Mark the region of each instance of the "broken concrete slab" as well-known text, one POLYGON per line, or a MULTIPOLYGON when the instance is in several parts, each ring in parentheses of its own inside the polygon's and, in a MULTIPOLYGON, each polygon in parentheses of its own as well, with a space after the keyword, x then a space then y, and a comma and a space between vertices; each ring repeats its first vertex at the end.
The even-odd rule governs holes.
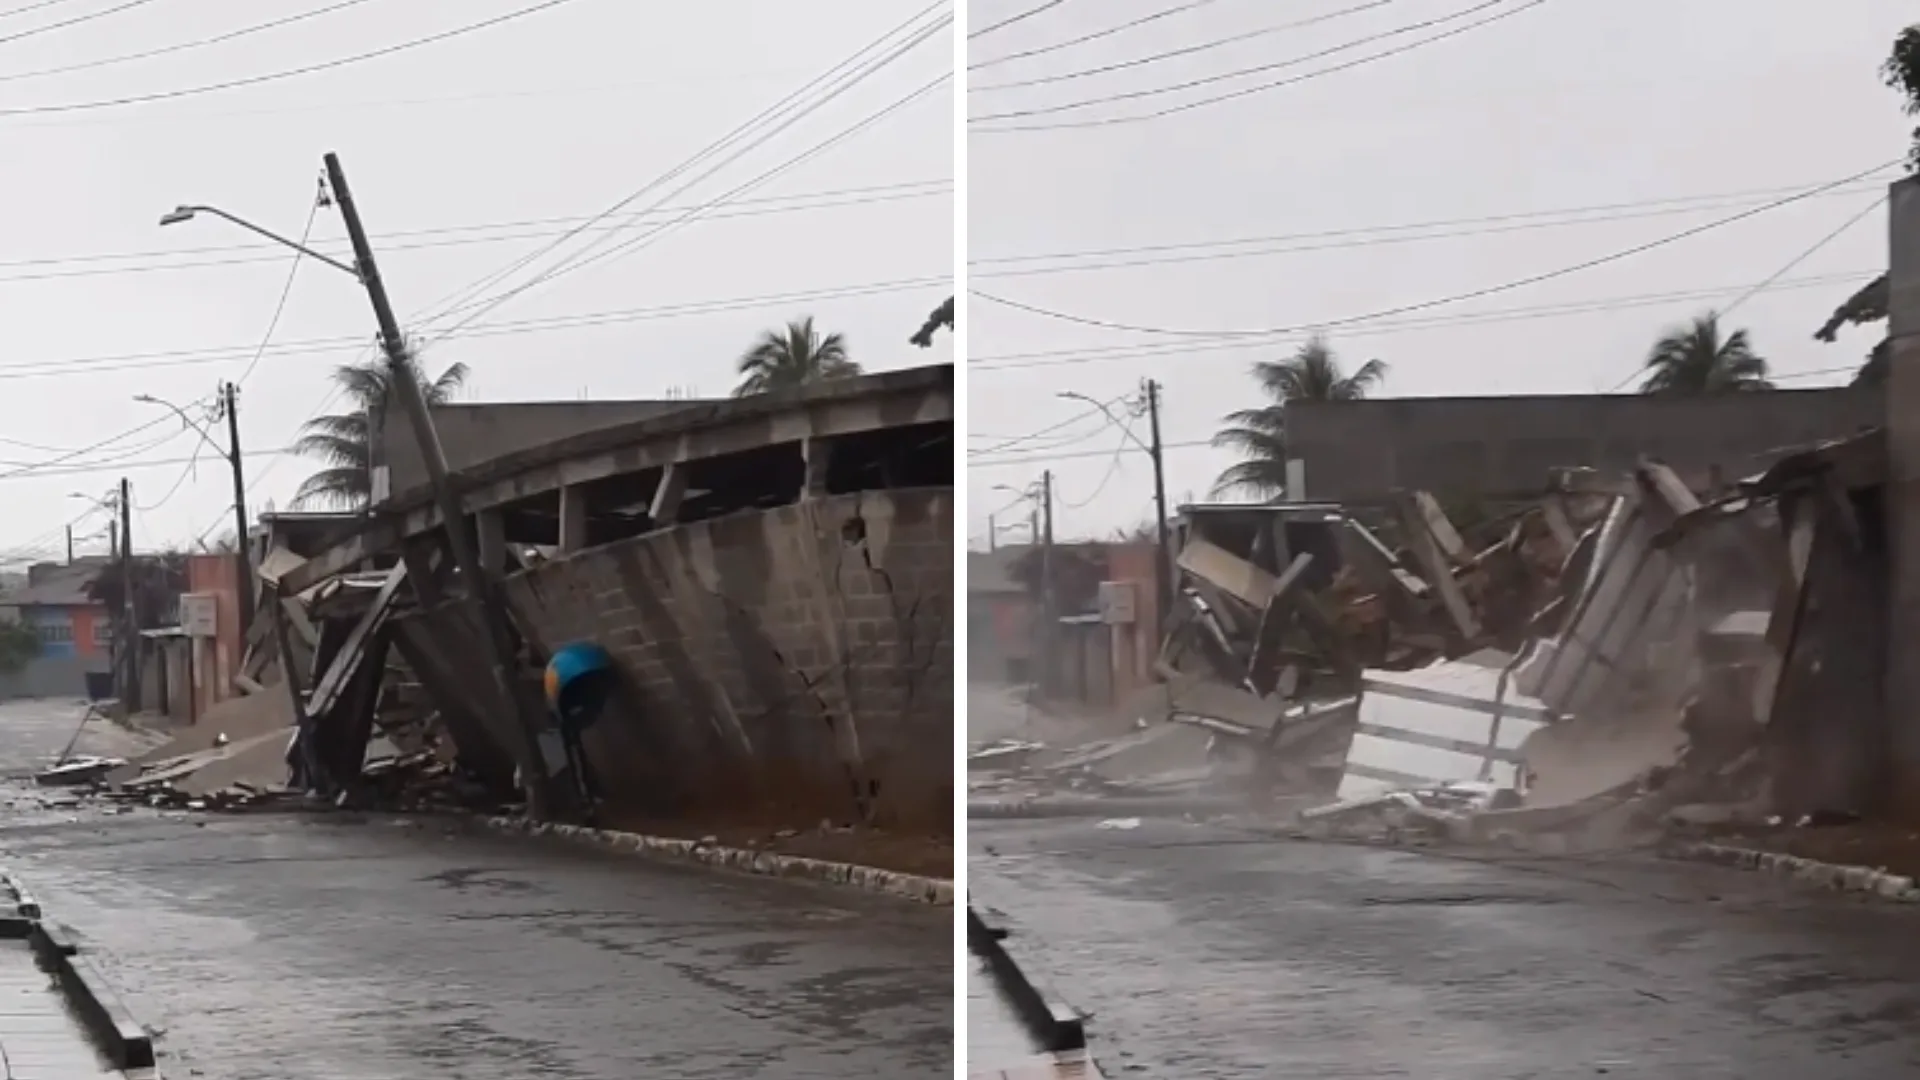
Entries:
POLYGON ((1343 800, 1400 789, 1434 787, 1449 782, 1491 781, 1502 788, 1522 787, 1520 745, 1552 717, 1540 702, 1517 693, 1510 685, 1506 655, 1488 649, 1472 656, 1407 672, 1369 670, 1363 677, 1358 722, 1338 791, 1343 800))

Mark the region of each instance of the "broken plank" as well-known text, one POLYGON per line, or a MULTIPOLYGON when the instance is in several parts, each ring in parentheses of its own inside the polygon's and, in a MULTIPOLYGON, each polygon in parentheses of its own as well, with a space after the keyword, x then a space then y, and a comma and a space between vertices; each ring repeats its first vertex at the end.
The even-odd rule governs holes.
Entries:
POLYGON ((1464 642, 1477 641, 1481 629, 1473 611, 1453 575, 1452 568, 1432 532, 1429 521, 1414 493, 1402 493, 1394 502, 1407 534, 1411 552, 1425 574, 1427 582, 1438 594, 1455 630, 1464 642))
POLYGON ((1313 562, 1312 554, 1303 553, 1293 559, 1277 581, 1271 599, 1263 611, 1256 631, 1245 677, 1247 684, 1255 693, 1264 698, 1274 693, 1278 686, 1284 666, 1281 654, 1287 630, 1292 625, 1293 607, 1291 594, 1313 562))
POLYGON ((325 716, 338 701, 364 658, 374 637, 392 613, 400 589, 408 576, 403 562, 390 571, 374 602, 353 628, 325 672, 317 682, 308 702, 309 716, 325 716))

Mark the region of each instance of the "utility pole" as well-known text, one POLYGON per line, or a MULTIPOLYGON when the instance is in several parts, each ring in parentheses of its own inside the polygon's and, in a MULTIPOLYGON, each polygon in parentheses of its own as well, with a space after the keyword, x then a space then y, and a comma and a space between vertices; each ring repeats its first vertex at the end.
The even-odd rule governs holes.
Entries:
POLYGON ((1042 671, 1039 683, 1043 691, 1049 690, 1056 676, 1056 641, 1058 626, 1058 613, 1056 609, 1053 557, 1053 503, 1051 470, 1043 471, 1040 487, 1040 498, 1038 528, 1041 564, 1042 671))
POLYGON ((228 425, 229 437, 228 454, 232 477, 236 528, 236 567, 238 582, 239 622, 240 640, 244 643, 250 630, 256 604, 254 575, 248 538, 249 518, 247 511, 242 452, 237 415, 237 387, 230 381, 222 386, 221 397, 228 425))
POLYGON ((535 716, 522 706, 522 693, 515 674, 517 659, 509 633, 504 603, 478 560, 459 499, 449 483, 449 469, 413 365, 338 157, 330 151, 323 158, 333 199, 337 203, 352 244, 358 273, 374 309, 392 384, 400 398, 426 466, 446 537, 458 569, 487 626, 494 680, 502 704, 513 711, 522 740, 522 777, 529 816, 538 821, 548 818, 552 811, 552 788, 535 716))
MULTIPOLYGON (((988 520, 989 530, 988 528, 989 553, 997 552, 997 524, 995 515, 990 514, 988 520)), ((69 540, 70 542, 71 531, 69 527, 69 540)), ((71 551, 68 558, 71 562, 71 551)))
POLYGON ((129 480, 123 477, 120 482, 118 495, 119 523, 119 562, 121 577, 123 634, 116 635, 125 668, 125 679, 122 704, 129 716, 141 709, 139 674, 137 608, 135 602, 135 579, 130 526, 132 507, 129 480))
POLYGON ((1166 498, 1159 404, 1160 384, 1149 378, 1143 386, 1150 427, 1150 453, 1153 469, 1156 510, 1156 538, 1158 551, 1155 563, 1156 613, 1156 635, 1163 638, 1173 603, 1172 586, 1173 578, 1172 567, 1173 555, 1169 530, 1169 518, 1166 498))
POLYGON ((74 560, 74 551, 73 528, 70 524, 65 527, 66 543, 66 562, 70 567, 74 560))

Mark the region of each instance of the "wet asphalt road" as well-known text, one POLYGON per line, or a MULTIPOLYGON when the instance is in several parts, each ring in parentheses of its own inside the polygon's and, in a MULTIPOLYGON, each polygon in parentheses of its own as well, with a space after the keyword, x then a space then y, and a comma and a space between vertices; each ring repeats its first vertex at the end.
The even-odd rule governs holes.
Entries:
MULTIPOLYGON (((39 809, 16 787, 0 812, 0 862, 21 874, 53 917, 73 926, 143 1021, 160 1030, 165 1075, 224 1080, 382 1080, 427 1077, 587 1080, 657 1076, 697 1078, 951 1075, 952 1069, 952 913, 836 889, 710 872, 468 831, 450 822, 287 814, 241 816, 109 815, 83 808, 39 809)), ((68 730, 21 706, 0 707, 0 769, 58 750, 68 730), (49 751, 45 732, 62 729, 49 751)))
POLYGON ((1851 900, 1749 873, 1652 860, 1492 862, 1427 854, 1276 840, 1227 826, 1148 820, 1131 830, 1100 830, 1093 820, 970 821, 970 893, 1003 912, 1064 998, 1088 1015, 1093 1054, 1110 1076, 1482 1079, 1560 1077, 1875 1080, 1920 1073, 1920 908, 1851 900))

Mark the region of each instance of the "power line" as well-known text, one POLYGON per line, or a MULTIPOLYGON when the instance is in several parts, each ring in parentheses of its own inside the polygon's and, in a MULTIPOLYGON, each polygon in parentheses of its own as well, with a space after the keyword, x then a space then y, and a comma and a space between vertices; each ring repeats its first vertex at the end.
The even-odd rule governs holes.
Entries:
POLYGON ((1056 7, 1065 2, 1065 0, 1044 0, 1037 5, 975 31, 967 35, 970 41, 1018 23, 1056 7))
MULTIPOLYGON (((944 73, 904 96, 803 152, 710 200, 705 206, 715 205, 738 193, 752 189, 856 136, 875 124, 915 102, 951 80, 951 73, 944 73)), ((565 273, 576 271, 603 260, 621 257, 655 242, 659 237, 697 215, 702 208, 696 208, 682 217, 592 256, 561 265, 481 306, 436 336, 436 341, 463 327, 528 289, 565 273)))
POLYGON ((34 106, 0 108, 0 117, 74 113, 171 100, 285 80, 289 78, 335 69, 391 55, 462 36, 569 3, 575 0, 544 0, 538 3, 483 20, 360 53, 294 68, 210 84, 105 99, 34 106))
MULTIPOLYGON (((1802 189, 1778 188, 1771 190, 1677 197, 1450 219, 1202 241, 1189 241, 1058 252, 972 258, 969 267, 989 269, 983 276, 1016 276, 1020 271, 992 271, 996 267, 1037 263, 1100 260, 1084 266, 1050 267, 1028 273, 1062 272, 1312 252, 1475 236, 1682 215, 1750 205, 1802 189), (1114 257, 1155 256, 1131 261, 1114 261, 1114 257), (1252 245, 1292 245, 1316 241, 1330 243, 1280 247, 1252 245)), ((1820 198, 1884 191, 1884 184, 1864 183, 1822 192, 1820 198)))
POLYGON ((1061 499, 1061 505, 1065 508, 1074 510, 1083 509, 1092 504, 1101 494, 1121 469, 1124 454, 1132 437, 1131 423, 1122 426, 1122 438, 1113 451, 1106 470, 1092 492, 1083 500, 1076 503, 1061 499))
POLYGON ((678 165, 643 185, 546 245, 480 278, 447 297, 427 306, 434 312, 429 319, 450 313, 461 303, 553 252, 593 225, 614 215, 735 142, 745 137, 761 124, 778 115, 817 86, 831 80, 843 69, 858 63, 866 54, 882 47, 896 35, 913 26, 941 5, 938 0, 894 26, 856 51, 706 146, 678 165))
MULTIPOLYGON (((1824 235, 1813 244, 1796 255, 1767 278, 1743 291, 1735 300, 1716 311, 1717 318, 1724 319, 1754 296, 1771 286, 1883 205, 1887 200, 1885 193, 1845 220, 1838 226, 1824 235)), ((1631 372, 1613 386, 1611 391, 1618 391, 1646 370, 1642 367, 1631 372)))
MULTIPOLYGON (((716 204, 761 184, 829 149, 916 100, 952 77, 948 72, 904 97, 802 153, 717 197, 634 239, 592 255, 588 253, 615 235, 611 232, 529 280, 490 299, 469 304, 467 314, 450 329, 455 330, 527 291, 559 276, 633 249, 634 245, 647 243, 716 204)), ((799 110, 687 183, 683 184, 667 197, 685 190, 786 128, 791 126, 901 57, 952 22, 950 13, 931 24, 913 31, 909 38, 862 71, 854 72, 850 78, 799 110)), ((612 208, 615 212, 648 190, 699 164, 704 157, 725 147, 757 123, 757 118, 723 139, 612 208)), ((849 59, 853 62, 897 33, 901 28, 896 28, 849 59)), ((902 26, 907 26, 943 6, 944 2, 931 5, 902 26)), ((453 306, 433 319, 462 313, 463 308, 453 306)), ((828 78, 850 62, 844 61, 822 78, 828 78)), ((801 91, 789 96, 788 101, 809 88, 803 87, 801 91)), ((508 272, 528 264, 523 260, 508 272)), ((544 250, 549 251, 558 246, 557 242, 544 250)), ((785 108, 782 101, 775 109, 785 108)))
POLYGON ((49 68, 0 74, 1 83, 98 69, 215 45, 328 14, 369 2, 369 0, 340 0, 330 5, 293 14, 213 36, 137 52, 49 68))
POLYGON ((27 464, 6 472, 0 472, 0 480, 17 478, 73 459, 100 450, 174 418, 168 415, 156 418, 88 446, 80 448, 41 462, 27 464))
MULTIPOLYGON (((0 474, 0 481, 61 476, 86 475, 107 472, 120 472, 187 465, 195 461, 194 457, 163 458, 107 464, 90 464, 37 469, 29 475, 26 469, 0 474)), ((290 446, 268 449, 243 451, 243 458, 274 456, 294 452, 290 446)))
MULTIPOLYGON (((923 180, 736 200, 736 208, 709 216, 709 221, 862 205, 951 194, 954 186, 950 180, 923 180), (813 200, 800 205, 788 205, 800 200, 813 200)), ((383 252, 549 238, 564 231, 536 227, 573 224, 594 219, 582 217, 550 217, 393 231, 375 236, 383 252), (412 243, 399 242, 407 239, 492 230, 529 230, 494 236, 454 237, 434 242, 412 243)), ((112 273, 277 262, 284 248, 279 244, 249 243, 131 252, 112 252, 0 260, 0 269, 140 260, 168 260, 189 256, 265 253, 262 257, 194 263, 166 263, 106 268, 98 273, 112 273)), ((686 204, 638 211, 626 216, 630 221, 687 210, 686 204)), ((28 278, 11 277, 0 280, 23 280, 28 278)))
MULTIPOLYGON (((1097 66, 1019 80, 978 86, 969 85, 969 93, 1006 90, 1065 82, 1149 65, 1237 44, 1273 34, 1307 27, 1386 6, 1396 0, 1369 0, 1363 3, 1309 18, 1238 33, 1206 42, 1097 66)), ((1271 69, 1275 64, 1211 78, 1208 82, 1271 69)), ((1340 49, 1352 48, 1388 34, 1346 45, 1340 49)), ((1322 53, 1276 66, 1285 66, 1327 54, 1322 53)), ((1505 0, 1488 0, 1482 7, 1492 6, 1505 0)), ((1142 94, 1160 93, 1169 91, 1146 91, 1142 94)), ((1392 34, 1410 32, 1404 28, 1392 34)))
POLYGON ((152 3, 155 0, 126 0, 116 6, 27 29, 5 36, 0 36, 0 45, 6 44, 65 28, 98 20, 152 3))
MULTIPOLYGON (((1663 292, 1601 299, 1515 307, 1412 319, 1351 324, 1346 333, 1348 337, 1363 337, 1613 312, 1667 304, 1683 300, 1714 300, 1745 286, 1726 286, 1721 288, 1663 292)), ((970 372, 1039 368, 1224 351, 1272 348, 1284 339, 1229 339, 1198 343, 1182 342, 1043 350, 971 357, 968 364, 970 372)), ((1856 284, 1879 271, 1859 271, 1776 281, 1769 291, 1856 284)))
MULTIPOLYGON (((625 309, 605 310, 472 326, 446 336, 468 339, 550 332, 667 318, 689 317, 803 302, 855 298, 937 288, 951 283, 947 275, 930 275, 917 278, 786 293, 625 309)), ((218 364, 245 359, 260 348, 256 343, 195 349, 171 350, 0 363, 0 379, 58 377, 116 371, 218 364)), ((263 354, 279 357, 334 354, 365 350, 364 335, 300 340, 267 347, 263 354)))
MULTIPOLYGON (((1096 405, 1065 420, 1022 436, 1010 437, 994 446, 968 451, 969 457, 978 454, 991 454, 1013 446, 1039 438, 1095 416, 1105 416, 1102 406, 1096 405)), ((1112 426, 1111 418, 1107 417, 1101 428, 1096 430, 1093 434, 1112 426)))
POLYGON ((0 11, 0 20, 14 17, 34 11, 73 2, 73 0, 39 0, 18 7, 0 11))
POLYGON ((307 218, 289 266, 288 271, 265 332, 249 363, 235 382, 242 385, 257 367, 271 342, 283 315, 301 264, 305 257, 305 252, 322 200, 316 196, 311 201, 307 218))
MULTIPOLYGON (((1145 15, 1106 29, 1089 33, 1066 41, 1013 53, 970 64, 967 70, 974 71, 1018 60, 1051 53, 1110 36, 1165 18, 1211 4, 1218 0, 1191 0, 1180 4, 1145 15)), ((969 86, 969 91, 980 88, 969 86)))
POLYGON ((1798 202, 1819 193, 1864 179, 1868 175, 1886 170, 1902 159, 1895 159, 1837 180, 1650 241, 1565 267, 1474 290, 1333 320, 1254 330, 1207 331, 1145 326, 1090 318, 1014 301, 975 289, 973 294, 996 304, 1069 323, 1147 334, 1184 337, 1269 337, 1325 329, 1429 309, 1498 294, 1574 274, 1622 260, 1798 202))
MULTIPOLYGON (((1483 19, 1397 47, 1329 67, 1251 87, 1246 87, 1136 115, 1034 124, 1009 125, 979 128, 985 133, 1028 132, 1108 126, 1149 121, 1339 73, 1435 44, 1522 13, 1544 4, 1548 0, 1527 0, 1518 7, 1494 13, 1483 19)), ((1117 100, 1171 92, 1203 83, 1194 83, 1164 87, 1150 91, 1091 99, 1061 106, 971 118, 970 124, 994 120, 1049 114, 1080 109, 1117 100)), ((1315 58, 1310 55, 1274 65, 1266 65, 1267 69, 1286 66, 1315 58)), ((1261 69, 1247 69, 1206 81, 1240 77, 1261 69)), ((1317 55, 1340 51, 1336 48, 1317 55)))

